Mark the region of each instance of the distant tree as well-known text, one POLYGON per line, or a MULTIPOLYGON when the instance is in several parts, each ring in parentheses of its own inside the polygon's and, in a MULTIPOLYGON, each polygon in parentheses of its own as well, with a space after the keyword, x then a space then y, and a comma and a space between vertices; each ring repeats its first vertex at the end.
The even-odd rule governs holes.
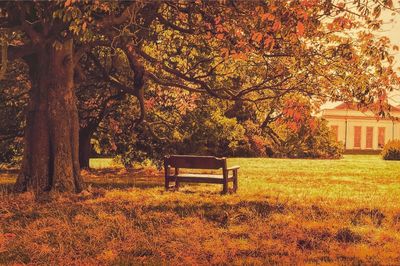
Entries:
MULTIPOLYGON (((81 78, 76 84, 76 93, 78 100, 78 109, 80 126, 79 133, 79 162, 81 168, 88 168, 91 149, 91 141, 93 134, 97 131, 100 124, 109 114, 116 111, 119 105, 123 104, 129 94, 115 87, 105 76, 111 76, 116 74, 117 70, 113 61, 117 60, 117 55, 112 56, 112 52, 110 48, 102 47, 98 47, 93 49, 80 59, 80 65, 81 70, 80 74, 81 78)), ((114 117, 120 114, 115 112, 114 117)), ((130 113, 133 118, 135 114, 130 113)), ((108 129, 112 132, 112 128, 108 129)))
POLYGON ((276 141, 273 146, 274 153, 273 156, 278 157, 301 158, 323 158, 336 159, 341 157, 343 153, 343 143, 338 142, 333 135, 325 120, 317 116, 313 115, 313 104, 307 99, 298 95, 292 95, 285 99, 285 104, 279 116, 270 126, 276 135, 276 141))
POLYGON ((29 94, 30 83, 28 78, 26 65, 19 61, 14 61, 8 65, 8 71, 0 81, 0 119, 1 123, 0 130, 0 163, 14 163, 19 159, 22 154, 23 141, 24 115, 25 114, 24 110, 26 107, 29 97, 28 92, 29 94))

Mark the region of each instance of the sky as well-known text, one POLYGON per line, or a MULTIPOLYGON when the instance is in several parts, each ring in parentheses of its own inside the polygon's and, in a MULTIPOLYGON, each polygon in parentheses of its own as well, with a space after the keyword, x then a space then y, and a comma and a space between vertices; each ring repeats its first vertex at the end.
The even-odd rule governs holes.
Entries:
MULTIPOLYGON (((389 11, 385 11, 382 15, 382 19, 384 23, 382 29, 377 33, 380 35, 388 36, 390 39, 393 45, 398 45, 400 48, 400 14, 392 15, 393 12, 389 11)), ((396 57, 396 63, 397 67, 400 67, 400 52, 397 52, 396 57)), ((397 71, 400 73, 400 70, 397 71)))
MULTIPOLYGON (((381 30, 377 33, 380 35, 389 37, 393 45, 398 45, 400 48, 400 14, 392 15, 393 11, 384 11, 381 17, 384 23, 381 30)), ((389 94, 390 103, 396 106, 400 104, 400 87, 399 90, 389 94)), ((395 64, 397 72, 400 76, 400 53, 398 50, 395 54, 395 64)))

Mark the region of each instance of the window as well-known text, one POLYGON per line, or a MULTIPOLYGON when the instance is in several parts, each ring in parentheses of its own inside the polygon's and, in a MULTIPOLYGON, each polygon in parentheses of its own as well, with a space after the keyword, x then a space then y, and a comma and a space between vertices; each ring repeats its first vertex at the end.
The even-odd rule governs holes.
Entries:
POLYGON ((383 148, 383 147, 385 143, 385 127, 379 127, 378 130, 378 146, 379 148, 383 148))
POLYGON ((354 129, 354 148, 361 148, 361 126, 355 126, 354 129))
POLYGON ((367 127, 366 130, 366 148, 368 149, 372 149, 373 147, 373 127, 367 127))
POLYGON ((333 133, 334 137, 335 140, 338 141, 338 134, 339 130, 337 129, 339 129, 338 125, 332 125, 331 128, 331 132, 333 133))

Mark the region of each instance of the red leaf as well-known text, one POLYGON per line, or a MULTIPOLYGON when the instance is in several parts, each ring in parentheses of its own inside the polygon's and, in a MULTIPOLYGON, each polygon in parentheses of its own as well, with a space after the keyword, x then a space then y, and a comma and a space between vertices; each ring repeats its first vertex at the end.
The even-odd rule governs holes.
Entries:
POLYGON ((272 21, 276 18, 275 17, 273 14, 269 13, 265 13, 261 15, 261 19, 262 21, 269 20, 267 21, 272 21))
POLYGON ((264 48, 265 48, 270 51, 270 49, 271 51, 274 45, 274 40, 271 36, 267 35, 264 41, 264 48))
POLYGON ((273 25, 272 29, 274 30, 272 31, 277 31, 281 29, 281 22, 278 20, 276 20, 273 25))
POLYGON ((305 31, 305 28, 303 23, 302 22, 298 22, 296 29, 298 37, 299 36, 303 36, 305 31))
POLYGON ((262 39, 262 34, 259 32, 255 32, 252 36, 252 40, 257 41, 255 42, 260 43, 262 39))
POLYGON ((218 34, 216 35, 217 39, 223 40, 225 36, 223 35, 225 34, 218 34))

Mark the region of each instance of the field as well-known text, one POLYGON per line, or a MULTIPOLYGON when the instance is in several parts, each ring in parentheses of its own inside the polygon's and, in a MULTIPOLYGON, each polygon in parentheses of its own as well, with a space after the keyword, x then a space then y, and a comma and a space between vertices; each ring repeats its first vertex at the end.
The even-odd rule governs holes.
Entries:
POLYGON ((250 265, 342 264, 347 265, 400 265, 400 162, 384 161, 375 155, 348 155, 340 160, 242 159, 229 159, 229 165, 240 165, 238 193, 223 196, 219 194, 221 187, 214 185, 184 185, 180 191, 164 192, 162 173, 152 168, 139 169, 127 171, 105 159, 91 160, 93 171, 82 173, 89 186, 88 190, 78 195, 58 197, 54 202, 35 203, 30 193, 16 196, 9 193, 10 186, 14 180, 16 172, 12 170, 3 170, 0 179, 0 264, 83 265, 109 264, 114 265, 160 264, 183 265, 207 265, 211 264, 250 265))

